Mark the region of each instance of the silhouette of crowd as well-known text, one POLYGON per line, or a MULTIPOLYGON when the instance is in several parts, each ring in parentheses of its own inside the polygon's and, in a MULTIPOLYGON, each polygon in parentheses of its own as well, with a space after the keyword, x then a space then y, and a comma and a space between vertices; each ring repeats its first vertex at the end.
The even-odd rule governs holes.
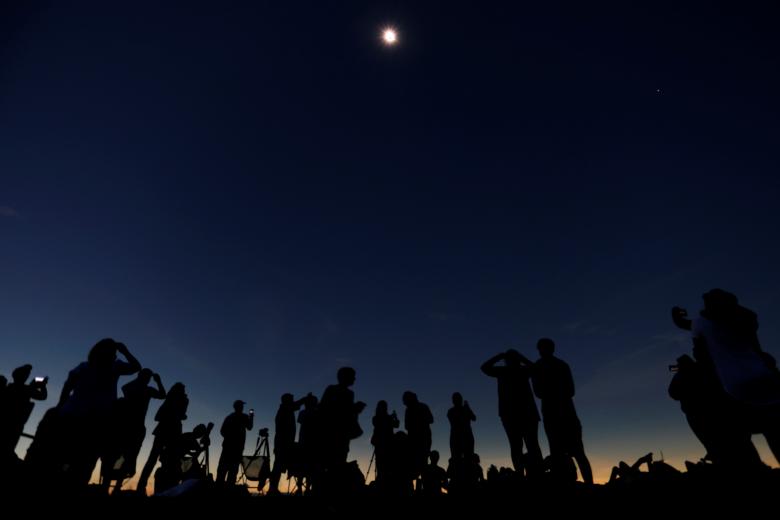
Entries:
MULTIPOLYGON (((222 449, 213 481, 210 473, 209 450, 214 423, 195 425, 191 431, 183 431, 189 404, 185 385, 177 381, 167 391, 160 375, 142 365, 123 344, 107 337, 94 344, 85 360, 69 372, 56 405, 44 413, 23 461, 14 454, 36 401, 46 401, 48 378, 31 378, 32 365, 24 365, 13 370, 10 382, 0 375, 0 461, 4 473, 45 474, 72 490, 87 486, 99 461, 100 487, 116 494, 137 471, 137 458, 147 433, 145 422, 151 400, 163 401, 154 416, 153 444, 139 475, 136 492, 145 495, 150 477, 154 474, 154 492, 164 494, 196 481, 227 490, 240 481, 257 480, 259 490, 267 482, 269 494, 279 494, 279 480, 285 472, 298 493, 333 495, 356 493, 366 489, 365 476, 349 455, 351 442, 364 434, 359 419, 367 404, 355 399, 356 370, 343 366, 319 399, 311 392, 296 399, 292 393, 282 393, 275 419, 272 463, 259 447, 267 445, 267 429, 260 429, 255 457, 245 456, 246 434, 254 428, 254 410, 244 413, 245 401, 238 399, 221 425, 222 449), (259 455, 262 460, 259 476, 248 467, 259 455), (123 376, 135 376, 121 387, 121 398, 116 390, 123 376)), ((546 337, 537 341, 538 359, 534 362, 514 348, 496 354, 482 364, 481 372, 497 381, 499 418, 505 430, 513 469, 490 467, 485 475, 476 447, 472 425, 478 417, 462 394, 454 391, 448 412, 450 457, 443 468, 439 451, 433 449, 431 427, 435 419, 430 408, 412 391, 402 392, 403 423, 384 399, 376 404, 370 439, 375 477, 369 487, 379 495, 394 497, 412 496, 468 495, 489 489, 508 491, 520 481, 533 485, 572 486, 579 474, 584 485, 593 485, 592 469, 585 452, 582 427, 574 405, 575 385, 570 366, 557 356, 554 341, 546 337), (550 452, 543 457, 539 439, 541 420, 550 452)), ((704 293, 704 307, 694 320, 679 306, 672 309, 673 323, 691 333, 692 351, 677 358, 668 394, 679 403, 691 429, 706 450, 705 458, 687 469, 709 467, 725 472, 753 473, 766 470, 750 437, 755 434, 764 435, 775 458, 780 458, 780 373, 774 359, 759 346, 757 314, 741 306, 733 294, 717 289, 704 293)), ((651 479, 674 479, 680 472, 648 453, 632 464, 621 462, 612 469, 611 486, 625 486, 651 479)))

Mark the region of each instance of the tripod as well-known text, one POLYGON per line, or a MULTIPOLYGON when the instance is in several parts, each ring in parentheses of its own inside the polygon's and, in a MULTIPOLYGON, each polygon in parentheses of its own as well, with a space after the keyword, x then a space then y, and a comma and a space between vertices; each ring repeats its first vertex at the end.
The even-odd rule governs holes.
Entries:
POLYGON ((257 488, 259 492, 264 486, 266 481, 270 475, 270 454, 268 438, 268 428, 259 429, 255 450, 253 454, 243 456, 241 462, 241 468, 242 472, 239 478, 249 487, 253 487, 248 485, 248 481, 257 481, 257 488))

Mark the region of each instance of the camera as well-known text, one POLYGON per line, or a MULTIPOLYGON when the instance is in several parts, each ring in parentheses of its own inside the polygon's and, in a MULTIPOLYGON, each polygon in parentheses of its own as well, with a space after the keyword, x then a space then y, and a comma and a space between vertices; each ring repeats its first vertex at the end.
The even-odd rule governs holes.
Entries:
POLYGON ((679 365, 675 364, 671 365, 669 365, 668 368, 670 372, 677 372, 679 369, 679 365))
POLYGON ((48 380, 48 376, 42 377, 39 376, 34 378, 34 383, 38 385, 43 385, 47 384, 48 380))
POLYGON ((269 429, 267 428, 263 428, 258 431, 260 437, 268 437, 269 435, 269 429))

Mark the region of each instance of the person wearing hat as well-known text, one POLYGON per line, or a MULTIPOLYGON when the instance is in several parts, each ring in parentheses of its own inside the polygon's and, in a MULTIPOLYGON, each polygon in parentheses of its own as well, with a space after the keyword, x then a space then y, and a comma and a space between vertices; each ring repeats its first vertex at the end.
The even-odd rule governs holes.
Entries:
POLYGON ((253 424, 254 410, 250 410, 248 414, 243 413, 245 401, 237 400, 233 404, 234 412, 226 417, 221 428, 220 432, 223 437, 222 450, 219 461, 216 477, 216 483, 222 483, 235 484, 245 443, 246 431, 252 430, 253 424))

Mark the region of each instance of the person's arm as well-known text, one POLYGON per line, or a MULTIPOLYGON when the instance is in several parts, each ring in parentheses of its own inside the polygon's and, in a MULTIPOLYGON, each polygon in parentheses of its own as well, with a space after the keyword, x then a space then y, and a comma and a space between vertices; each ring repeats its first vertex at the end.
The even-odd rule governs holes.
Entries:
POLYGON ((474 413, 471 409, 469 405, 468 401, 464 401, 464 405, 467 412, 467 416, 470 420, 471 421, 476 421, 476 417, 474 413))
POLYGON ((293 407, 294 411, 298 411, 304 404, 309 397, 313 395, 309 392, 308 394, 293 403, 293 407))
POLYGON ((564 382, 566 386, 567 395, 570 397, 574 397, 575 393, 575 387, 571 370, 569 364, 564 364, 565 370, 565 380, 564 382))
POLYGON ((157 387, 156 392, 152 396, 153 398, 160 399, 164 399, 167 394, 165 389, 162 383, 160 375, 154 372, 153 377, 157 387))
POLYGON ((522 354, 518 352, 517 353, 517 354, 522 364, 529 367, 533 366, 534 362, 529 359, 522 354))
POLYGON ((488 376, 493 377, 498 377, 500 370, 494 365, 505 358, 505 353, 503 352, 492 357, 484 363, 483 363, 481 367, 481 371, 488 376))
POLYGON ((693 330, 692 329, 692 320, 688 319, 688 315, 686 310, 680 307, 674 306, 671 311, 672 319, 675 325, 681 329, 689 331, 693 330))
POLYGON ((141 365, 139 361, 130 353, 126 346, 122 343, 117 343, 117 351, 123 355, 127 361, 127 365, 122 367, 120 370, 120 374, 124 375, 128 375, 133 374, 141 370, 141 365))

